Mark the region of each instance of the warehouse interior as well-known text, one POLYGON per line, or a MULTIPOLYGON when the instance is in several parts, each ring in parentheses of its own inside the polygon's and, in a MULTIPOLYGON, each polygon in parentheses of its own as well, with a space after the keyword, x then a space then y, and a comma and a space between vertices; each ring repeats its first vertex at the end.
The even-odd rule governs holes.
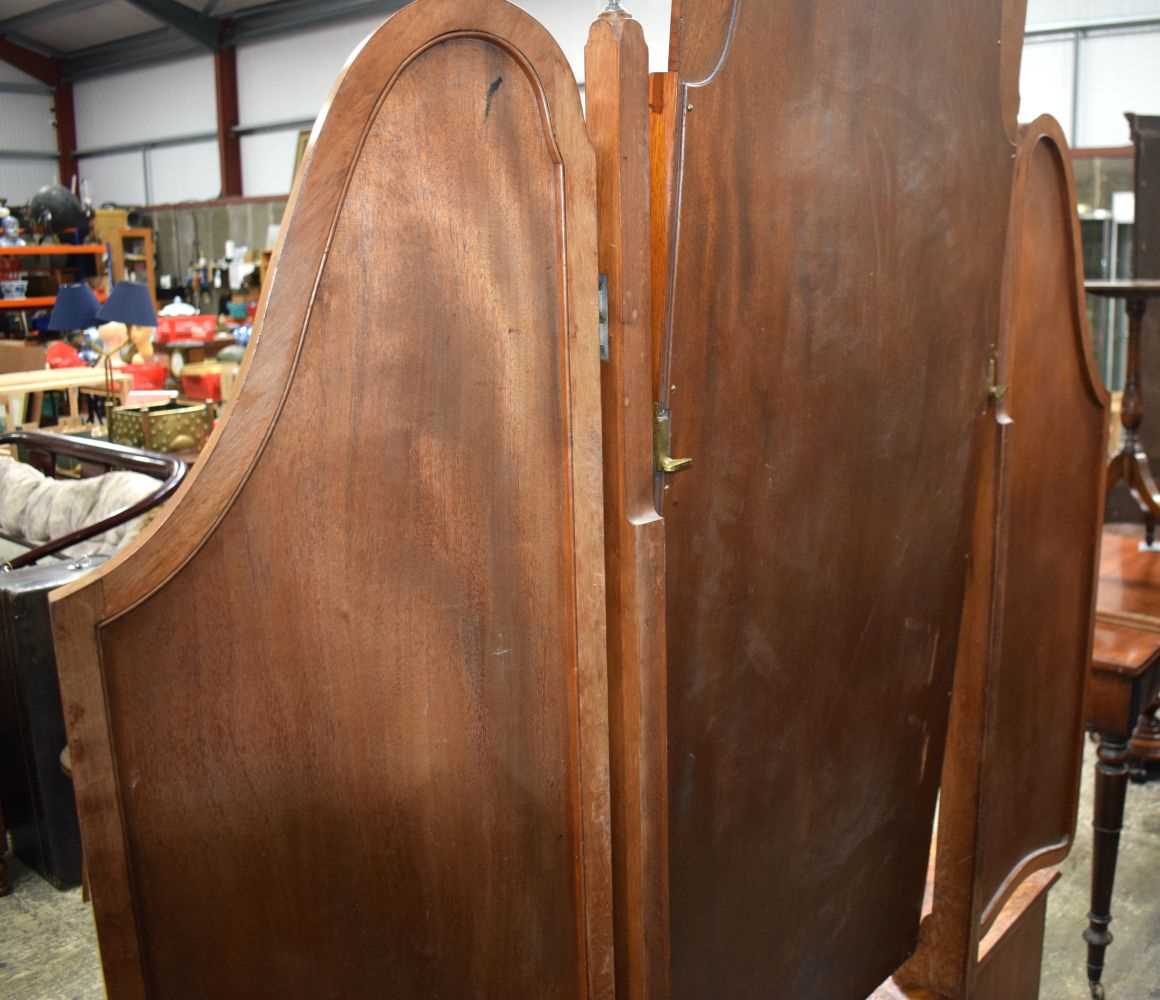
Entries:
POLYGON ((971 0, 970 9, 882 0, 0 0, 0 996, 14 1000, 287 997, 909 1000, 1160 1000, 1160 494, 1147 459, 1160 448, 1160 145, 1160 0, 971 0))

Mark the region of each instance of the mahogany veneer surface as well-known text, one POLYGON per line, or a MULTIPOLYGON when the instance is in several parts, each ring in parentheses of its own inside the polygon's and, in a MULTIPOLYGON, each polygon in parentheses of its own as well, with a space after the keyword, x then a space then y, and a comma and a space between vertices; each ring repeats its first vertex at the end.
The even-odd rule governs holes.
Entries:
POLYGON ((1001 404, 1009 423, 1003 465, 1004 492, 1000 526, 1004 549, 996 600, 998 647, 989 686, 979 839, 979 888, 984 922, 993 917, 1003 899, 1029 870, 1061 861, 1074 835, 1082 761, 1083 697, 1090 660, 1103 503, 1107 397, 1093 363, 1082 300, 1082 257, 1066 143, 1055 120, 1041 119, 1025 127, 1016 192, 1018 214, 1010 275, 1008 340, 999 379, 1010 386, 1001 404))
POLYGON ((674 997, 866 997, 914 948, 945 734, 967 553, 975 420, 987 404, 988 361, 996 339, 1010 191, 1021 22, 1004 36, 1004 2, 916 5, 908 0, 789 0, 777 3, 677 0, 672 61, 681 85, 669 107, 672 169, 666 308, 662 314, 661 393, 673 412, 673 454, 695 458, 664 495, 667 542, 671 917, 674 997))
POLYGON ((543 28, 508 3, 427 1, 401 11, 374 34, 339 81, 288 210, 250 366, 232 414, 165 522, 100 578, 56 603, 76 781, 111 998, 393 997, 604 998, 612 994, 594 170, 575 83, 562 54, 543 28))

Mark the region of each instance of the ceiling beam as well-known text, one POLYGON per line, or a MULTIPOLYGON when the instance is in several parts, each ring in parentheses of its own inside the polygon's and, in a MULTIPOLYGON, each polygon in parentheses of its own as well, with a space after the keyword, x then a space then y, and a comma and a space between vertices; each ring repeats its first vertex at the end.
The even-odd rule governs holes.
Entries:
POLYGON ((365 17, 386 16, 406 6, 411 0, 282 0, 248 8, 233 13, 224 33, 223 40, 226 44, 237 44, 275 36, 295 33, 318 26, 365 17))
POLYGON ((167 27, 147 32, 84 49, 70 54, 61 64, 63 75, 69 80, 78 80, 179 59, 204 52, 204 47, 187 36, 167 27))
POLYGON ((0 81, 0 94, 46 96, 50 96, 54 93, 52 89, 39 83, 12 83, 0 81))
POLYGON ((60 71, 58 65, 53 59, 18 44, 7 38, 0 37, 0 60, 10 65, 50 87, 55 87, 60 78, 60 71))
POLYGON ((1160 27, 1160 17, 1152 16, 1139 17, 1092 19, 1084 21, 1046 23, 1028 28, 1025 32, 1025 39, 1049 38, 1060 35, 1089 35, 1142 30, 1154 30, 1160 27))
POLYGON ((7 35, 27 27, 65 15, 77 13, 104 4, 108 0, 55 0, 46 5, 0 20, 0 35, 7 35))
MULTIPOLYGON (((227 21, 190 13, 221 26, 216 48, 305 31, 311 28, 364 17, 386 16, 405 6, 409 0, 282 0, 237 12, 227 21)), ((60 64, 65 79, 77 80, 186 57, 204 51, 203 43, 182 32, 166 27, 69 53, 61 59, 60 64)), ((144 5, 159 0, 130 0, 145 9, 144 5)))
POLYGON ((126 0, 133 6, 159 20, 211 50, 215 50, 219 45, 220 22, 173 0, 126 0))

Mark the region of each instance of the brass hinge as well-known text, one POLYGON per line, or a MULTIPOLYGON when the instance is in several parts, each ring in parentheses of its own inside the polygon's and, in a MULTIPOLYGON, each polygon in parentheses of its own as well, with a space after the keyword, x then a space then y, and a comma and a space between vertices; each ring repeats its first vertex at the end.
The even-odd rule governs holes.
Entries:
POLYGON ((693 464, 693 458, 673 458, 670 453, 671 445, 671 414, 659 401, 655 404, 654 419, 654 460, 657 470, 667 474, 674 474, 685 470, 693 464))
POLYGON ((598 281, 599 309, 598 318, 598 325, 600 356, 602 362, 610 361, 610 313, 608 280, 606 274, 600 273, 598 281))
POLYGON ((1006 394, 1008 387, 1006 384, 999 384, 997 380, 997 362, 996 358, 993 354, 989 362, 988 384, 988 395, 991 400, 996 403, 1000 402, 1006 394))

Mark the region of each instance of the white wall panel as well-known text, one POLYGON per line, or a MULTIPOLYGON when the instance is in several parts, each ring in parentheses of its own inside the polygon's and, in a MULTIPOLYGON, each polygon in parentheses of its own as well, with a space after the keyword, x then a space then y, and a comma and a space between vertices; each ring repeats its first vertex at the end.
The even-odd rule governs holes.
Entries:
POLYGON ((40 187, 59 182, 58 163, 54 160, 6 160, 0 151, 0 197, 6 198, 11 205, 24 205, 40 187))
POLYGON ((243 183, 243 193, 247 196, 284 195, 289 192, 292 181, 294 161, 297 148, 298 132, 291 130, 243 136, 241 140, 241 152, 243 183))
POLYGON ((1020 122, 1029 122, 1041 114, 1051 114, 1059 121, 1070 142, 1074 140, 1074 125, 1072 118, 1075 39, 1068 38, 1061 40, 1027 42, 1024 49, 1020 81, 1021 100, 1019 118, 1020 122))
POLYGON ((201 56, 77 82, 74 87, 78 147, 83 150, 217 130, 213 56, 201 56))
POLYGON ((26 74, 5 62, 0 61, 0 82, 26 84, 44 86, 42 82, 27 74, 26 74))
POLYGON ((353 50, 383 19, 377 17, 349 22, 330 27, 239 47, 237 54, 240 123, 244 126, 315 117, 321 109, 337 76, 353 50))
POLYGON ((219 196, 221 189, 219 154, 216 141, 165 147, 151 150, 147 153, 150 182, 150 200, 152 204, 160 204, 211 199, 219 196))
POLYGON ((1075 145, 1085 147, 1119 146, 1130 143, 1130 133, 1123 113, 1160 114, 1160 32, 1094 35, 1085 39, 1081 48, 1079 109, 1075 145))
POLYGON ((79 162, 79 173, 82 180, 88 183, 88 193, 97 207, 106 202, 131 205, 143 205, 146 201, 146 197, 143 152, 130 152, 103 156, 82 158, 79 162))
MULTIPOLYGON (((313 118, 320 112, 334 82, 352 52, 383 20, 376 17, 239 47, 238 53, 239 115, 242 127, 313 118)), ((241 143, 244 193, 248 196, 288 193, 297 138, 293 131, 244 136, 241 143)), ((584 80, 584 49, 589 27, 604 5, 597 0, 521 0, 521 5, 545 25, 562 47, 578 80, 584 80)), ((653 71, 667 70, 671 0, 633 0, 631 13, 641 21, 650 49, 650 61, 653 71)))
MULTIPOLYGON (((552 34, 568 58, 578 82, 584 80, 584 49, 591 24, 605 4, 596 0, 518 0, 519 4, 541 22, 552 34)), ((670 34, 671 0, 626 0, 624 6, 641 24, 649 49, 651 70, 655 72, 667 71, 670 34)))
POLYGON ((0 93, 0 150, 39 151, 55 152, 57 148, 56 134, 53 116, 53 99, 48 95, 0 93))
POLYGON ((1029 27, 1045 27, 1053 24, 1089 22, 1100 20, 1160 16, 1160 0, 1029 0, 1027 23, 1029 27))
MULTIPOLYGON (((239 109, 242 125, 255 125, 317 116, 341 69, 353 51, 383 20, 376 17, 240 47, 238 53, 239 109)), ((521 5, 546 26, 568 57, 578 80, 583 80, 584 47, 592 20, 598 15, 603 5, 595 0, 522 0, 521 5)), ((650 66, 655 72, 667 69, 671 0, 633 0, 632 15, 641 21, 650 50, 650 66)))

